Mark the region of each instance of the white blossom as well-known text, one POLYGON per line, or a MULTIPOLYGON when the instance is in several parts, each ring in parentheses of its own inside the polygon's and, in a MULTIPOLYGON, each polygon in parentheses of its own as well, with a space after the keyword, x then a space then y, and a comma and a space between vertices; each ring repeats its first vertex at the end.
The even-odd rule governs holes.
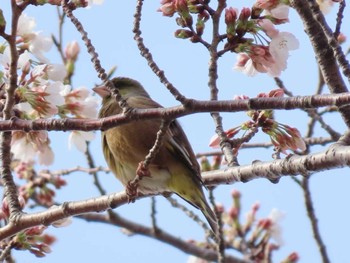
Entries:
POLYGON ((71 149, 73 145, 80 151, 84 153, 86 152, 87 148, 87 141, 91 141, 95 138, 95 134, 92 132, 76 131, 72 131, 69 136, 68 144, 69 148, 70 149, 71 149))

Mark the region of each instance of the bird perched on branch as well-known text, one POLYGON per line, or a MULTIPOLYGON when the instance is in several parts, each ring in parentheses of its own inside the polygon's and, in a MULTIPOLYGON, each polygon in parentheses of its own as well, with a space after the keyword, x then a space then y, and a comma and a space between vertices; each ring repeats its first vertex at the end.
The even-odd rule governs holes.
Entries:
MULTIPOLYGON (((151 120, 138 120, 112 128, 102 132, 102 142, 103 152, 107 163, 110 169, 126 188, 127 192, 137 173, 145 175, 138 182, 137 187, 137 191, 146 194, 161 194, 174 193, 182 198, 195 207, 201 210, 211 227, 214 233, 217 233, 217 223, 215 215, 206 200, 203 192, 200 172, 200 168, 189 142, 179 123, 175 120, 171 122, 165 134, 159 151, 146 168, 147 172, 138 173, 146 156, 154 144, 162 121, 156 118, 151 120)), ((130 107, 139 109, 158 108, 163 106, 152 100, 140 83, 132 79, 123 77, 119 77, 112 80, 115 88, 130 107)), ((102 118, 122 113, 122 111, 116 99, 105 86, 94 87, 94 91, 102 97, 102 107, 99 113, 99 117, 102 118)))

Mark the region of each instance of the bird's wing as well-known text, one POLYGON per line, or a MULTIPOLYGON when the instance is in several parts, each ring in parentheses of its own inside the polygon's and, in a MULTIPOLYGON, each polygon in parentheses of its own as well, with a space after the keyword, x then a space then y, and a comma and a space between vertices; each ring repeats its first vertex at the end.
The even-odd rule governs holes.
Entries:
MULTIPOLYGON (((166 135, 169 139, 169 143, 164 145, 175 157, 180 159, 189 169, 193 171, 193 173, 197 175, 199 181, 202 182, 200 170, 200 167, 186 135, 185 134, 178 121, 174 120, 170 125, 166 135)), ((137 105, 137 108, 163 108, 161 105, 151 99, 146 99, 143 97, 129 97, 128 100, 129 105, 133 107, 133 106, 137 105)))
POLYGON ((202 182, 200 170, 200 167, 186 135, 185 134, 178 121, 174 120, 170 125, 168 131, 169 141, 169 145, 165 145, 178 159, 180 156, 181 161, 191 170, 196 174, 200 182, 202 182))

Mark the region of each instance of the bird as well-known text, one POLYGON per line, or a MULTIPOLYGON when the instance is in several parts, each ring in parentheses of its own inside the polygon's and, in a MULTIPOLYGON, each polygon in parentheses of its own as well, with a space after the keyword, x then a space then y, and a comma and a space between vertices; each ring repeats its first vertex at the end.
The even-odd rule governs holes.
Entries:
MULTIPOLYGON (((173 120, 169 125, 163 138, 162 144, 158 152, 147 168, 149 172, 149 176, 145 176, 138 182, 137 191, 143 194, 162 194, 165 196, 174 193, 202 212, 216 237, 218 226, 215 214, 208 204, 203 191, 203 182, 201 178, 200 167, 190 144, 182 128, 177 120, 173 120)), ((135 120, 134 121, 111 128, 101 132, 103 153, 107 164, 110 169, 126 188, 135 177, 136 172, 155 142, 157 134, 161 124, 161 119, 135 120)), ((139 82, 130 78, 124 77, 116 77, 111 80, 113 84, 113 89, 117 89, 129 107, 137 109, 163 108, 161 105, 154 101, 139 82)), ((118 102, 109 89, 105 85, 101 85, 92 89, 102 98, 102 106, 99 112, 99 118, 108 117, 122 113, 123 111, 118 102)))

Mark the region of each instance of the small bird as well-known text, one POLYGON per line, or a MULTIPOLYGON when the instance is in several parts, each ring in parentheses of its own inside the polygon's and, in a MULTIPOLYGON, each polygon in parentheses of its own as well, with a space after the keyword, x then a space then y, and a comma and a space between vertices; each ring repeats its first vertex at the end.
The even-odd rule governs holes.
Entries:
MULTIPOLYGON (((189 142, 183 130, 178 122, 174 120, 170 124, 163 139, 162 145, 159 151, 148 167, 150 176, 145 176, 138 182, 137 191, 146 194, 163 194, 174 193, 182 198, 195 207, 201 210, 216 235, 217 231, 217 223, 215 215, 206 200, 203 192, 200 172, 200 168, 189 142)), ((126 188, 134 178, 140 163, 143 162, 155 142, 157 133, 160 127, 161 120, 153 119, 151 120, 141 120, 135 121, 112 128, 102 132, 102 142, 103 152, 107 163, 110 169, 126 188)), ((160 108, 163 106, 152 100, 140 83, 132 79, 124 77, 119 77, 112 79, 115 88, 130 107, 139 109, 160 108)), ((102 107, 99 113, 99 118, 102 118, 122 113, 122 111, 116 99, 105 86, 94 87, 93 90, 102 97, 102 107)))

